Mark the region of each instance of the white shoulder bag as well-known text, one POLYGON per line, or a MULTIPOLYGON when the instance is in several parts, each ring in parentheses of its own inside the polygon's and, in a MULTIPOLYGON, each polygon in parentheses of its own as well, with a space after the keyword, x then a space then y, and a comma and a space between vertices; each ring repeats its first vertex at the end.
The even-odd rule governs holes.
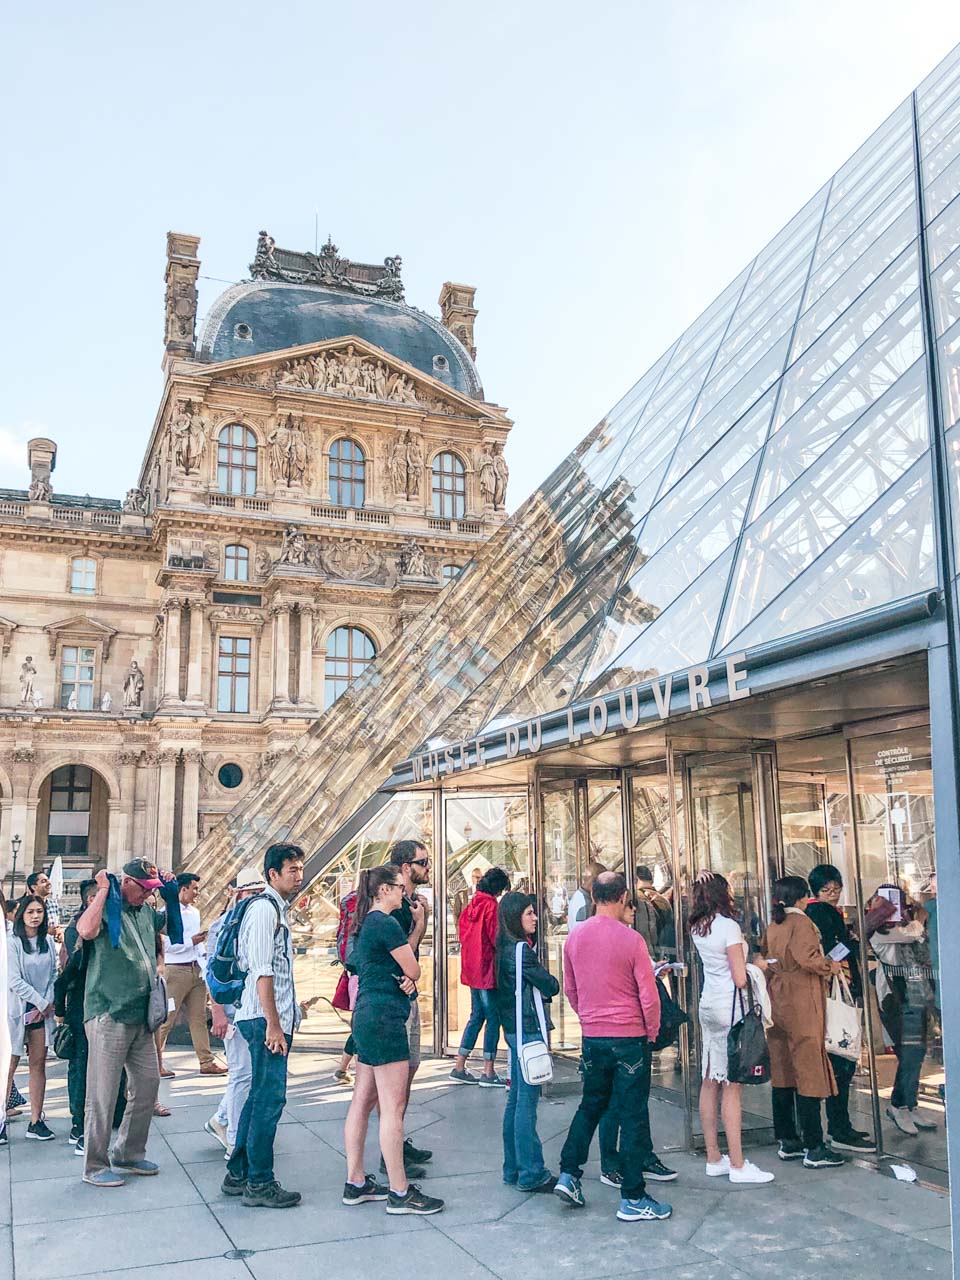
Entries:
POLYGON ((857 1062, 861 1057, 862 1037, 860 1015, 845 978, 840 975, 833 977, 826 1001, 826 1025, 825 1046, 827 1053, 857 1062))
POLYGON ((541 1038, 523 1043, 522 1011, 523 953, 529 944, 518 941, 516 948, 516 1021, 517 1055, 523 1080, 530 1086, 540 1086, 553 1080, 552 1060, 548 1046, 548 1035, 542 998, 539 990, 533 987, 533 999, 541 1031, 541 1038))

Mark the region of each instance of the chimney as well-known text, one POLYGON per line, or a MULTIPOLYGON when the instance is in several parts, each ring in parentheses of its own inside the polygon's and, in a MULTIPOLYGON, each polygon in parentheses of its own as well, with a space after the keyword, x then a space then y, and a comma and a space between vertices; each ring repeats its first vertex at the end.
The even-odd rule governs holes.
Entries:
POLYGON ((197 307, 197 280, 200 262, 196 255, 201 238, 168 231, 167 238, 165 285, 165 344, 164 369, 173 359, 193 357, 195 348, 195 330, 197 307))
POLYGON ((29 500, 36 502, 49 502, 52 496, 51 475, 56 466, 57 444, 48 438, 33 438, 28 443, 28 460, 31 476, 29 491, 29 500))
POLYGON ((439 300, 442 322, 460 341, 467 349, 472 359, 476 359, 476 348, 474 344, 474 323, 478 313, 473 304, 476 291, 475 287, 445 281, 442 288, 439 300))

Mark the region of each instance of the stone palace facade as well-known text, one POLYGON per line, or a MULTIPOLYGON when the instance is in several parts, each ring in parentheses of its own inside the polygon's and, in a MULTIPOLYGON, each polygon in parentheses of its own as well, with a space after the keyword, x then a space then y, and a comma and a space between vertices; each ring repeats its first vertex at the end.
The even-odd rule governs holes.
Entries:
POLYGON ((55 492, 56 443, 45 438, 29 441, 30 488, 0 490, 0 868, 10 877, 12 847, 18 846, 17 879, 61 853, 70 880, 136 852, 175 868, 315 719, 455 576, 504 519, 508 472, 502 451, 512 424, 503 409, 485 399, 475 364, 473 287, 444 283, 438 320, 404 303, 399 257, 377 266, 344 260, 330 241, 316 254, 284 251, 263 231, 248 280, 231 287, 212 305, 200 340, 196 336, 198 237, 170 233, 167 238, 164 387, 139 476, 123 500, 69 497, 55 492))

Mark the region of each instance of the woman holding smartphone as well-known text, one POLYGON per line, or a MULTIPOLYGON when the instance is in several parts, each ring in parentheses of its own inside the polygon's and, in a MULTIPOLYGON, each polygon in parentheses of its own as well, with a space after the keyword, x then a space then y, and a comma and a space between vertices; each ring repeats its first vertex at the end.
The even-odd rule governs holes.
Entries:
POLYGON ((11 1059, 7 1087, 9 1092, 21 1056, 27 1052, 29 1064, 29 1094, 31 1118, 26 1137, 46 1142, 56 1137, 43 1120, 43 1111, 46 1083, 46 1059, 48 1046, 52 1043, 54 1024, 54 987, 57 971, 57 945, 47 932, 47 915, 44 900, 37 895, 26 895, 20 901, 8 943, 8 982, 9 1004, 8 1018, 11 1036, 11 1059))
POLYGON ((406 934, 391 913, 400 907, 403 897, 403 880, 397 867, 389 864, 360 872, 356 910, 352 926, 356 938, 350 959, 359 979, 352 1029, 357 1055, 356 1082, 345 1126, 347 1177, 342 1198, 345 1205, 387 1201, 387 1214, 431 1215, 443 1210, 443 1200, 425 1195, 416 1184, 408 1184, 403 1157, 403 1124, 410 1055, 407 1028, 411 999, 415 999, 420 967, 406 934), (363 1170, 363 1156, 370 1114, 378 1106, 380 1142, 390 1186, 384 1187, 363 1170))

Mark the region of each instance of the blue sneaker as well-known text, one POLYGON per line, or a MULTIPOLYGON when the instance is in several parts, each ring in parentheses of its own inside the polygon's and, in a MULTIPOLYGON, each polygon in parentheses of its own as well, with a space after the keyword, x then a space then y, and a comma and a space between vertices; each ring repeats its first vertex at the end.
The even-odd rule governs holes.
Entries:
POLYGON ((156 1176, 159 1171, 159 1166, 154 1162, 147 1160, 141 1160, 125 1162, 112 1157, 112 1163, 115 1168, 131 1174, 142 1176, 156 1176))
POLYGON ((658 1201, 647 1195, 640 1198, 634 1199, 621 1198, 620 1205, 616 1215, 619 1220, 627 1222, 653 1220, 664 1220, 670 1218, 672 1214, 672 1205, 658 1201))
POLYGON ((580 1180, 567 1173, 560 1173, 552 1192, 575 1207, 585 1207, 585 1200, 582 1190, 580 1180))

